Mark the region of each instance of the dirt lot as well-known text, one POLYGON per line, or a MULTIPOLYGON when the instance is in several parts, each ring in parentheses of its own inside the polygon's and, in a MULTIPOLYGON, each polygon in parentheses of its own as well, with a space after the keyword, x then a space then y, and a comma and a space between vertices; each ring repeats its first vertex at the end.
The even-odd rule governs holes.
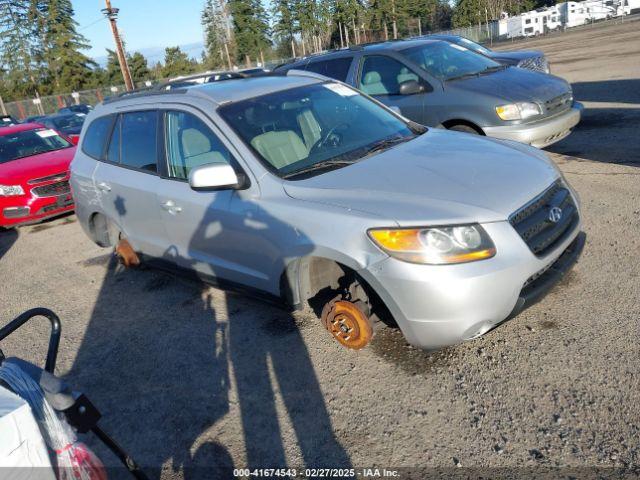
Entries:
MULTIPOLYGON (((103 425, 151 472, 164 478, 233 478, 228 467, 422 467, 414 476, 403 469, 404 478, 433 478, 437 471, 495 478, 510 472, 517 478, 530 478, 546 467, 563 467, 549 477, 591 478, 598 466, 600 474, 614 474, 612 467, 640 467, 640 228, 640 22, 601 26, 518 44, 543 50, 550 56, 553 72, 573 82, 576 96, 587 108, 580 128, 550 151, 581 196, 588 242, 583 258, 566 280, 542 302, 481 339, 431 354, 408 347, 398 332, 384 331, 369 348, 357 353, 340 348, 314 319, 286 313, 256 301, 151 270, 121 270, 106 251, 91 244, 72 217, 0 234, 0 300, 3 322, 33 306, 49 306, 62 317, 64 334, 57 371, 85 391, 104 412, 103 425)), ((3 345, 5 352, 41 362, 46 350, 46 325, 32 326, 3 345)), ((118 462, 89 438, 109 466, 118 462)))

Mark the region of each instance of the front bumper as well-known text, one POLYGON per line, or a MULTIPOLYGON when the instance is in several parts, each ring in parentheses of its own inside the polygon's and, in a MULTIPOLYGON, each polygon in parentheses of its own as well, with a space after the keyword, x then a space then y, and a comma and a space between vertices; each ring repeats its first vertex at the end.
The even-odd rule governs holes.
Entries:
POLYGON ((70 193, 64 195, 48 197, 38 197, 33 195, 16 197, 9 197, 1 199, 0 204, 0 227, 14 227, 32 224, 70 212, 74 211, 74 204, 70 193))
POLYGON ((497 253, 492 259, 464 264, 443 266, 409 264, 392 258, 388 258, 359 272, 380 297, 390 311, 409 343, 424 349, 436 349, 480 336, 539 300, 555 285, 577 260, 584 245, 584 237, 579 225, 551 252, 543 257, 536 257, 508 222, 482 224, 496 245, 497 253))
POLYGON ((571 133, 571 129, 579 123, 583 106, 578 102, 574 102, 573 106, 568 110, 556 116, 532 123, 504 126, 483 127, 483 131, 488 136, 503 139, 512 140, 531 145, 539 148, 543 148, 561 140, 571 133))

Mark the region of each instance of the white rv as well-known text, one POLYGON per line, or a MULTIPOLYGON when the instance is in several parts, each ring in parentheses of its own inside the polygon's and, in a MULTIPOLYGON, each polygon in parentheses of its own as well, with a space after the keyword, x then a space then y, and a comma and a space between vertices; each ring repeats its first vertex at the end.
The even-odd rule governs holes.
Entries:
POLYGON ((581 3, 571 1, 558 4, 556 6, 559 10, 561 14, 563 27, 568 28, 586 24, 589 16, 585 6, 581 3))
POLYGON ((527 12, 511 17, 504 13, 499 23, 499 36, 505 35, 509 38, 537 36, 559 28, 562 24, 562 17, 558 6, 555 6, 527 12))

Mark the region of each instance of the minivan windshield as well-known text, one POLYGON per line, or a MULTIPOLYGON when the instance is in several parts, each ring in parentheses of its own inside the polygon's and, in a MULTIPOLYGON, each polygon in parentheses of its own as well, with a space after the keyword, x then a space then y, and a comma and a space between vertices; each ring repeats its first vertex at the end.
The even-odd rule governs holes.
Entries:
POLYGON ((319 174, 323 171, 344 166, 408 140, 425 131, 423 127, 410 125, 352 88, 336 83, 329 82, 285 90, 230 104, 219 109, 220 114, 245 142, 250 145, 267 166, 279 176, 290 179, 319 174))
POLYGON ((445 81, 492 72, 504 68, 502 65, 484 56, 471 51, 458 45, 445 42, 434 42, 402 50, 401 53, 414 62, 430 74, 445 81))
POLYGON ((464 37, 457 37, 451 40, 454 43, 464 47, 475 52, 485 55, 490 55, 492 52, 485 47, 475 42, 464 37))
POLYGON ((72 147, 72 144, 60 136, 53 130, 40 128, 38 129, 25 130, 4 135, 0 135, 0 164, 21 158, 66 148, 72 147))

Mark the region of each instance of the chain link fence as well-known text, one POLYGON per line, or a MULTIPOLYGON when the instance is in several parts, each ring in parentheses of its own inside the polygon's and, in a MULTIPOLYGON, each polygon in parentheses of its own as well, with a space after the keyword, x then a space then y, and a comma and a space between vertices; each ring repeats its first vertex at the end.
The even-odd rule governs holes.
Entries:
POLYGON ((85 104, 94 105, 104 100, 105 98, 125 91, 125 85, 117 85, 119 86, 104 87, 65 94, 52 95, 4 103, 2 113, 6 115, 10 115, 19 120, 34 116, 41 116, 55 113, 61 108, 72 105, 79 104, 85 104))
MULTIPOLYGON (((48 115, 57 112, 60 108, 76 104, 85 104, 94 105, 102 101, 107 97, 119 94, 125 91, 125 85, 115 85, 70 93, 45 96, 4 103, 0 100, 0 108, 3 114, 8 114, 19 120, 34 116, 48 115)), ((433 32, 423 30, 419 19, 410 19, 404 23, 402 31, 402 38, 409 38, 434 33, 459 35, 477 42, 491 45, 495 42, 507 40, 506 35, 499 35, 499 22, 496 20, 471 26, 443 31, 433 32)), ((393 39, 395 33, 392 25, 388 25, 386 29, 380 30, 367 29, 363 28, 343 31, 342 37, 339 41, 334 37, 325 48, 338 48, 393 39)), ((291 59, 287 58, 265 60, 264 68, 272 68, 291 59)), ((623 22, 624 17, 600 21, 596 23, 623 22)), ((594 25, 591 23, 584 25, 573 27, 570 30, 585 28, 594 25)), ((298 55, 302 54, 302 47, 298 43, 295 48, 298 55)), ((150 82, 144 82, 136 87, 148 87, 150 82)), ((255 68, 263 65, 258 62, 250 62, 255 68)), ((566 29, 562 29, 551 33, 556 34, 562 32, 566 29)), ((312 50, 306 50, 306 55, 311 54, 312 50)), ((247 68, 246 64, 240 68, 247 68)), ((322 45, 319 41, 316 45, 322 45)))

